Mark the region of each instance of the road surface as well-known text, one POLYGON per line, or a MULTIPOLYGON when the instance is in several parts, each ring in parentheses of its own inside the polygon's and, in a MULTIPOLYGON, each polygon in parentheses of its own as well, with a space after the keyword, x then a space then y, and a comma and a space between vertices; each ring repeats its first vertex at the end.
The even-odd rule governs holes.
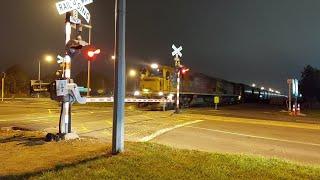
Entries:
MULTIPOLYGON (((235 106, 223 107, 221 111, 215 111, 209 108, 198 108, 185 110, 180 114, 173 114, 172 111, 163 112, 159 111, 148 111, 138 110, 132 106, 127 106, 126 111, 125 134, 126 140, 133 141, 151 140, 151 141, 175 147, 199 150, 211 152, 234 153, 238 153, 258 155, 270 157, 277 157, 303 163, 320 164, 320 126, 318 118, 295 118, 289 117, 286 113, 280 112, 280 108, 255 108, 243 106, 235 106)), ((58 129, 59 107, 57 103, 46 99, 31 99, 25 100, 8 101, 4 103, 0 103, 0 127, 4 127, 13 126, 56 133, 58 129)), ((81 136, 87 136, 99 138, 107 141, 111 141, 112 123, 112 107, 109 105, 78 105, 73 107, 72 115, 73 119, 73 131, 75 131, 81 136)))
MULTIPOLYGON (((7 101, 3 103, 0 103, 0 127, 16 127, 34 130, 44 131, 54 133, 58 133, 58 128, 60 108, 58 103, 47 99, 22 99, 24 100, 7 101)), ((110 104, 94 104, 92 105, 77 105, 72 107, 72 130, 83 137, 86 136, 98 138, 102 140, 110 141, 112 134, 112 120, 113 111, 110 104)), ((158 130, 186 122, 186 118, 179 118, 169 111, 165 112, 157 111, 144 111, 138 110, 133 106, 127 106, 125 113, 126 118, 125 123, 125 139, 131 141, 138 141, 142 138, 158 130)))
POLYGON ((204 119, 201 122, 175 129, 153 139, 153 142, 159 143, 179 148, 206 151, 210 152, 233 153, 237 153, 253 155, 259 155, 269 157, 274 157, 283 158, 292 161, 320 165, 320 128, 319 124, 312 124, 272 121, 247 119, 245 118, 235 118, 216 116, 212 116, 211 118, 205 117, 199 117, 199 119, 204 119))

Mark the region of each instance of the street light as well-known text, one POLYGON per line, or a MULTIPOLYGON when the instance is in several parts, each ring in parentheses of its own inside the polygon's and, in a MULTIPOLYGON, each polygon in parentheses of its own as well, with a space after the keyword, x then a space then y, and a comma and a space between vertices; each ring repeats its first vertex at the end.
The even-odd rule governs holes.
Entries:
POLYGON ((115 60, 116 59, 115 55, 112 55, 111 58, 113 60, 115 60))
MULTIPOLYGON (((129 69, 128 76, 127 78, 126 76, 126 85, 128 82, 128 77, 133 78, 135 78, 137 74, 137 71, 133 69, 131 69, 130 71, 129 69)), ((136 79, 134 79, 134 89, 136 89, 136 79)))
POLYGON ((256 84, 254 83, 253 82, 252 87, 256 87, 256 84))
POLYGON ((265 88, 266 87, 261 87, 261 90, 264 90, 265 88))
POLYGON ((45 56, 45 61, 49 63, 53 62, 54 58, 52 57, 54 56, 48 55, 45 56))
POLYGON ((135 77, 137 73, 136 70, 131 69, 128 74, 130 77, 135 77))

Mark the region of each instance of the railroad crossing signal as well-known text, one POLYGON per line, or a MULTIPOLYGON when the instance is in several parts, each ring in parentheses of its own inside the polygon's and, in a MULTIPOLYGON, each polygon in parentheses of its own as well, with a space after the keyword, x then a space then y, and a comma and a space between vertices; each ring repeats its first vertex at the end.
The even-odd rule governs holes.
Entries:
POLYGON ((182 48, 182 47, 181 45, 178 49, 173 43, 172 48, 173 50, 172 55, 173 56, 179 57, 177 56, 182 57, 182 52, 181 54, 182 48))
MULTIPOLYGON (((56 3, 56 7, 60 15, 71 11, 75 10, 80 13, 83 17, 88 23, 90 22, 90 18, 91 16, 89 10, 84 6, 91 3, 93 3, 93 0, 65 0, 56 3)), ((78 22, 80 21, 75 18, 73 18, 72 21, 76 22, 76 24, 80 23, 78 22)))
MULTIPOLYGON (((182 57, 182 52, 181 54, 182 49, 182 45, 181 47, 180 45, 178 49, 173 43, 172 48, 173 50, 172 55, 174 58, 175 64, 177 76, 177 85, 176 90, 177 88, 176 99, 176 111, 174 112, 179 113, 179 106, 180 90, 180 85, 181 73, 183 73, 180 59, 179 57, 182 57)), ((185 70, 184 74, 186 72, 185 70)))

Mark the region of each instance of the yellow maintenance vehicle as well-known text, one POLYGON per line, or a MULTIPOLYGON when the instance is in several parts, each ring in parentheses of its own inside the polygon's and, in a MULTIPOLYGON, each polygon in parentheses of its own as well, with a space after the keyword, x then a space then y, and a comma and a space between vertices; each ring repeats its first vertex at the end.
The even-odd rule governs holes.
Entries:
MULTIPOLYGON (((183 73, 182 70, 180 85, 180 103, 179 105, 188 107, 191 106, 214 106, 214 97, 219 97, 219 104, 235 104, 245 102, 269 103, 272 98, 277 97, 282 97, 282 95, 265 90, 240 83, 236 83, 217 78, 211 77, 204 74, 190 71, 183 73)), ((176 94, 176 77, 175 68, 168 66, 161 66, 153 63, 152 65, 141 68, 139 78, 139 89, 133 95, 139 98, 154 99, 164 99, 175 100, 176 94)), ((150 103, 144 103, 139 105, 141 106, 145 105, 158 106, 160 104, 150 103)), ((166 107, 174 107, 174 100, 173 103, 167 103, 166 107)))
POLYGON ((163 66, 159 67, 159 66, 155 64, 151 64, 153 65, 142 68, 140 72, 139 87, 139 91, 136 91, 134 95, 139 96, 151 98, 160 98, 167 97, 169 94, 171 97, 176 90, 176 87, 173 86, 174 68, 167 66, 163 66))

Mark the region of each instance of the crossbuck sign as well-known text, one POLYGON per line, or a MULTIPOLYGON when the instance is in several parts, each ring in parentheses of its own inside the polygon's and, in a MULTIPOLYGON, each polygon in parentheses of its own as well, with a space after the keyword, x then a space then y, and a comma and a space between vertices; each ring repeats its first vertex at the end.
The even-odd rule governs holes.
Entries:
POLYGON ((90 22, 90 14, 89 10, 84 6, 93 2, 93 0, 65 0, 56 3, 56 7, 60 15, 70 11, 75 10, 79 12, 88 23, 90 22))
POLYGON ((182 52, 181 54, 182 48, 182 47, 181 45, 178 49, 173 43, 172 48, 173 50, 172 55, 173 56, 179 57, 177 56, 182 57, 182 52))

